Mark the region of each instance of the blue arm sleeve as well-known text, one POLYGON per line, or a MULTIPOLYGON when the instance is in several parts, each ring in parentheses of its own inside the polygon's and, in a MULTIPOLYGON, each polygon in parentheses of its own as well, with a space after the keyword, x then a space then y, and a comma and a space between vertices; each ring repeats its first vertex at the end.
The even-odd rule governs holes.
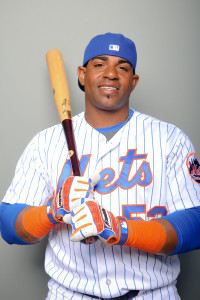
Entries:
POLYGON ((27 245, 31 244, 27 242, 20 238, 17 234, 15 230, 15 225, 16 219, 21 210, 28 206, 29 205, 23 204, 14 204, 2 203, 0 206, 0 229, 2 237, 8 244, 14 244, 27 245))
POLYGON ((174 212, 174 213, 167 215, 163 218, 169 221, 172 225, 177 233, 178 241, 177 247, 171 255, 184 253, 190 251, 195 250, 200 248, 200 206, 188 209, 174 212))

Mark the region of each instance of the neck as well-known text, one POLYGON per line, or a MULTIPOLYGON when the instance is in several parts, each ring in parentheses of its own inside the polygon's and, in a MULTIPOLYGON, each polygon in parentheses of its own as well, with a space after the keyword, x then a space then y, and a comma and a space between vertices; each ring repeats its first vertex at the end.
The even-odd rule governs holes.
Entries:
POLYGON ((118 124, 122 122, 127 120, 129 116, 129 107, 125 108, 127 109, 121 109, 118 111, 110 111, 99 110, 91 112, 86 109, 85 116, 85 118, 88 124, 94 128, 101 128, 110 127, 118 124))

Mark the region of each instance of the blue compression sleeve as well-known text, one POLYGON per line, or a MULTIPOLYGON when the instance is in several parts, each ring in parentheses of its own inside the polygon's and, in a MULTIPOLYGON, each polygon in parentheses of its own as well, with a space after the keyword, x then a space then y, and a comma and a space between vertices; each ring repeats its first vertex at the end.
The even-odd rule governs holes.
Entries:
POLYGON ((172 225, 177 233, 178 241, 177 247, 171 255, 184 253, 190 251, 195 250, 200 248, 200 206, 184 210, 174 212, 174 213, 167 215, 163 218, 169 221, 172 225))
POLYGON ((16 219, 21 210, 28 206, 29 205, 23 204, 14 204, 2 203, 0 206, 0 229, 2 237, 8 244, 14 244, 27 245, 31 244, 27 242, 20 238, 17 234, 15 230, 15 225, 16 219))

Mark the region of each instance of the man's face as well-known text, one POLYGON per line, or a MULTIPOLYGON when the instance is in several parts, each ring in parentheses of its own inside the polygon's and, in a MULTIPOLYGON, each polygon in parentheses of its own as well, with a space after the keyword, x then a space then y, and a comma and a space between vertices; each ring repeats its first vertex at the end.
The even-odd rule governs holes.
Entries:
POLYGON ((129 62, 124 59, 114 56, 103 55, 94 58, 89 61, 86 68, 84 67, 79 67, 78 70, 79 80, 82 85, 84 85, 85 93, 86 107, 91 106, 95 107, 102 110, 118 110, 123 107, 129 105, 129 98, 130 94, 136 85, 139 79, 138 75, 133 75, 133 68, 129 62))

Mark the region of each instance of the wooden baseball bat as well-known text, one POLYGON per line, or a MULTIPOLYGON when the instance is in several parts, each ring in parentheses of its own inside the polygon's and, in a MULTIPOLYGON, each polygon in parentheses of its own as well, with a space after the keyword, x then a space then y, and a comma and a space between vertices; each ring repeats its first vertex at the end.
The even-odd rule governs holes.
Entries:
POLYGON ((70 159, 74 176, 81 176, 79 162, 77 154, 76 147, 73 130, 72 117, 72 113, 70 96, 66 74, 62 55, 59 50, 54 49, 47 51, 46 57, 49 74, 50 80, 55 102, 60 119, 65 133, 66 141, 68 146, 70 159))

